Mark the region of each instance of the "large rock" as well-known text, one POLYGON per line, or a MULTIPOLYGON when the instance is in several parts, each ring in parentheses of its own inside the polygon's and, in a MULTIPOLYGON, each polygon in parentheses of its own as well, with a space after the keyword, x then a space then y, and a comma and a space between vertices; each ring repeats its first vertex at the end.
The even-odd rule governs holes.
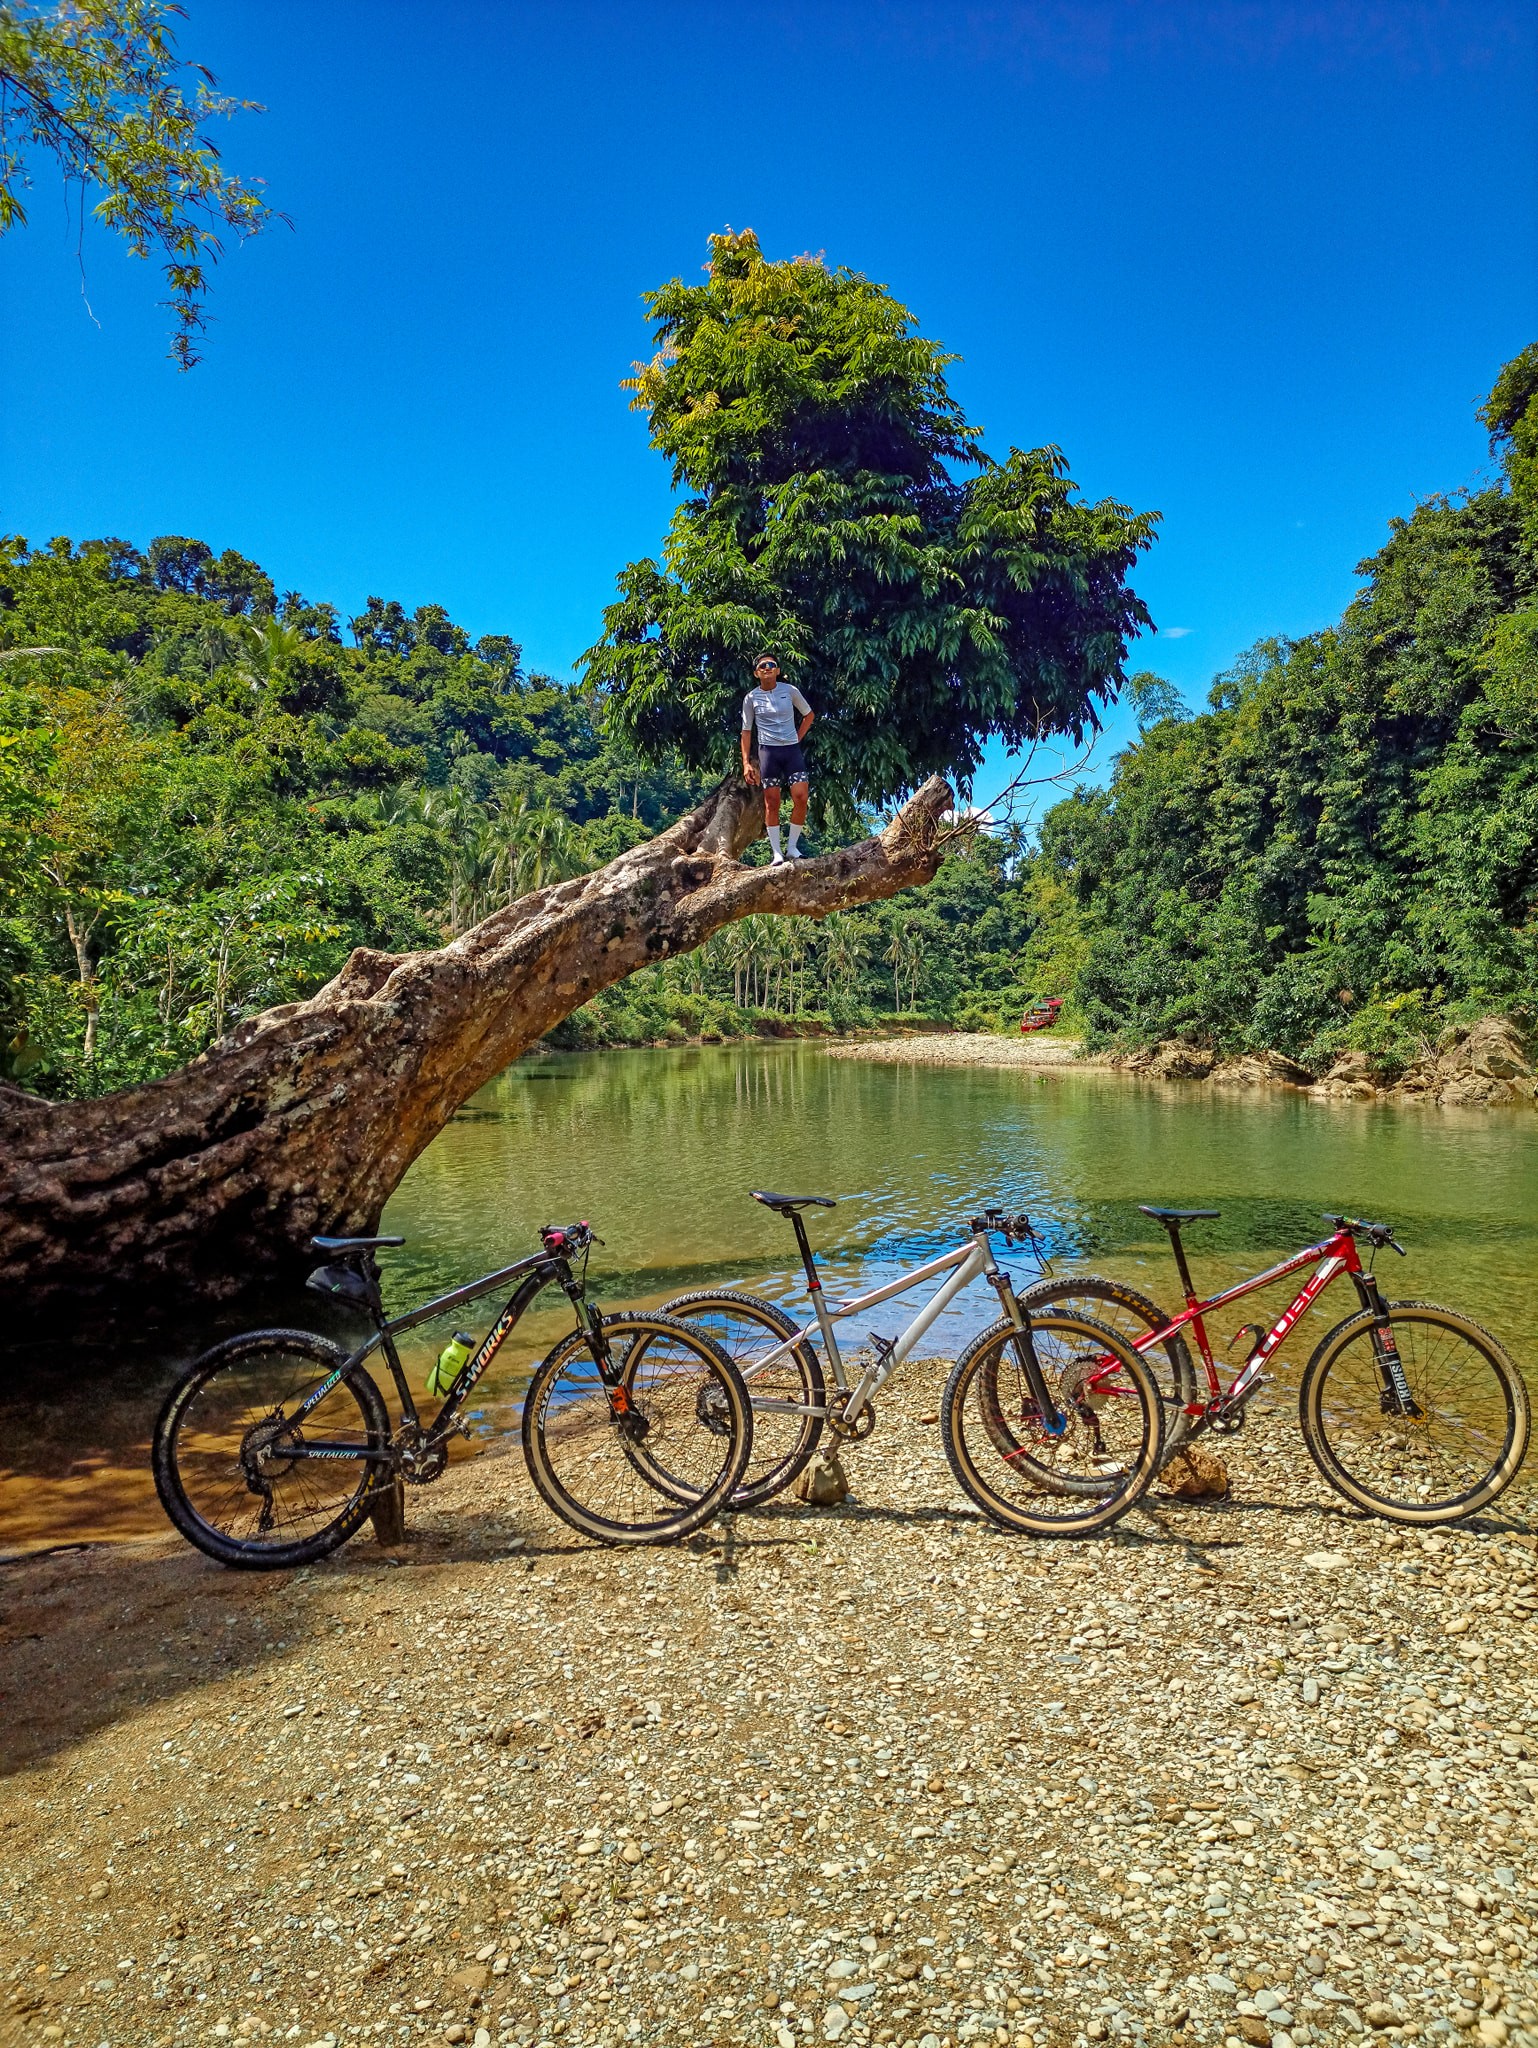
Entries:
POLYGON ((1368 1056, 1363 1052, 1349 1051, 1340 1056, 1318 1084, 1317 1092, 1331 1096, 1367 1099, 1375 1097, 1379 1091, 1368 1056))
POLYGON ((1535 1100, 1534 1071, 1521 1039, 1510 1020, 1491 1015, 1470 1025, 1449 1026, 1438 1040, 1435 1056, 1405 1074, 1398 1092, 1450 1106, 1529 1105, 1535 1100))
POLYGON ((1217 1064, 1217 1055, 1208 1049, 1189 1046, 1177 1041, 1162 1044, 1143 1070, 1154 1078, 1203 1080, 1209 1078, 1217 1064))
POLYGON ((1254 1087, 1282 1085, 1304 1087, 1311 1085, 1314 1078, 1307 1069, 1277 1051, 1268 1050, 1256 1053, 1247 1053, 1223 1062, 1210 1076, 1217 1085, 1254 1087))

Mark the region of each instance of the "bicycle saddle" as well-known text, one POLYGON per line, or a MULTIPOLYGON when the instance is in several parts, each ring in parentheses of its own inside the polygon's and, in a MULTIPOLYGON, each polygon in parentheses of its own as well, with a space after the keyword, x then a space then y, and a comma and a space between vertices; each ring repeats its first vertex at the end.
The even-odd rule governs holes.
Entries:
POLYGON ((753 1199, 779 1213, 789 1215, 809 1206, 836 1207, 835 1199, 815 1195, 792 1196, 756 1190, 751 1192, 753 1199))
POLYGON ((1180 1224, 1196 1220, 1216 1220, 1222 1212, 1207 1209, 1195 1210, 1171 1209, 1148 1205, 1139 1205, 1142 1212, 1157 1220, 1167 1228, 1173 1224, 1180 1224))
POLYGON ((316 1236, 311 1239, 312 1246, 319 1251, 330 1253, 370 1250, 383 1247, 397 1247, 404 1244, 405 1238, 401 1236, 386 1235, 369 1237, 344 1237, 316 1236))

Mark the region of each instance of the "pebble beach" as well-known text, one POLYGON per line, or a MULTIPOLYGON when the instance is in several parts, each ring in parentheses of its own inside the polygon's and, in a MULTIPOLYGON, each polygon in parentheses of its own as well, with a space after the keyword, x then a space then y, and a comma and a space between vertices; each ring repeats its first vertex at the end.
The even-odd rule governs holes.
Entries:
POLYGON ((853 1495, 833 1510, 787 1504, 728 1518, 682 1548, 616 1553, 582 1544, 537 1506, 516 1456, 481 1455, 410 1501, 410 1542, 388 1554, 365 1534, 327 1562, 287 1577, 225 1573, 168 1536, 38 1556, 6 1568, 0 1651, 6 1770, 0 1786, 0 2044, 159 2048, 228 2041, 692 2048, 707 2043, 1083 2048, 1106 2041, 1296 2048, 1399 2040, 1537 2048, 1538 1546, 1524 1483, 1475 1525, 1420 1536, 1355 1516, 1316 1481, 1281 1395, 1224 1449, 1234 1491, 1218 1503, 1151 1497, 1104 1540, 1046 1544, 1003 1534, 960 1499, 933 1423, 943 1366, 910 1367, 870 1439, 847 1456, 853 1495))

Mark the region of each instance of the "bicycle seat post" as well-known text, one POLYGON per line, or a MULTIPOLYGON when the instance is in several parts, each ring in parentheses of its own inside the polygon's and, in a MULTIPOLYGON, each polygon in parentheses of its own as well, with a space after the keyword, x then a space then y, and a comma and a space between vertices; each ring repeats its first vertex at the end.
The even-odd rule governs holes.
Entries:
POLYGON ((1163 1219, 1170 1238, 1172 1252, 1183 1289, 1187 1307, 1195 1303, 1197 1297, 1184 1250, 1179 1219, 1163 1219))
POLYGON ((821 1291, 820 1282, 802 1217, 798 1211, 790 1211, 790 1217, 806 1276, 809 1289, 815 1294, 821 1291))

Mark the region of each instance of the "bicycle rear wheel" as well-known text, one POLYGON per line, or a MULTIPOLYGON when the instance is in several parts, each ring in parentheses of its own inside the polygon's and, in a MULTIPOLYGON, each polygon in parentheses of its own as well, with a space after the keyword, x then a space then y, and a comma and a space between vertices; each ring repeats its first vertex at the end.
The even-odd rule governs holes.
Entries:
POLYGON ((944 1392, 941 1410, 942 1439, 954 1477, 974 1501, 1003 1526, 1049 1537, 1088 1535, 1110 1526, 1138 1502, 1157 1473, 1160 1447, 1159 1392, 1147 1367, 1121 1336, 1089 1317, 1055 1312, 1031 1319, 1030 1338, 1049 1390, 1067 1422, 1062 1436, 1048 1436, 1019 1351, 1021 1335, 1007 1319, 986 1329, 958 1358, 944 1392))
POLYGON ((814 1454, 824 1428, 823 1408, 825 1393, 820 1360, 808 1344, 802 1343, 767 1366, 758 1363, 795 1335, 798 1326, 777 1306, 739 1290, 719 1289, 685 1293, 663 1304, 662 1313, 681 1318, 702 1329, 734 1362, 746 1382, 753 1406, 753 1448, 747 1472, 732 1498, 734 1508, 762 1505, 792 1483, 814 1454))
POLYGON ((1392 1393, 1386 1391, 1372 1340, 1375 1317, 1365 1309, 1328 1332, 1305 1366, 1300 1387, 1300 1419, 1307 1449, 1325 1480, 1358 1506, 1394 1521, 1422 1526, 1458 1520, 1487 1506, 1512 1482, 1525 1457, 1530 1427, 1530 1403, 1522 1374, 1495 1338, 1461 1313, 1420 1301, 1388 1304, 1390 1325, 1416 1414, 1402 1416, 1392 1393))
POLYGON ((628 1405, 618 1415, 585 1330, 574 1331, 537 1369, 523 1407, 522 1445, 532 1481, 549 1508, 579 1532, 609 1544, 666 1543, 691 1534, 729 1503, 752 1454, 753 1419, 749 1396, 736 1367, 704 1334, 679 1320, 656 1312, 605 1316, 600 1325, 628 1405))
POLYGON ((390 1434, 387 1409, 370 1375, 360 1366, 342 1378, 301 1421, 295 1411, 345 1363, 346 1353, 323 1337, 303 1331, 271 1330, 233 1337, 196 1359, 171 1391, 154 1428, 151 1469, 167 1516, 182 1535, 211 1558, 236 1568, 281 1569, 308 1563, 337 1548, 357 1530, 369 1512, 373 1477, 384 1472, 390 1434))
MULTIPOLYGON (((1077 1275, 1040 1281, 1020 1295, 1021 1304, 1030 1314, 1053 1312, 1087 1316, 1109 1327, 1133 1346, 1171 1320, 1155 1301, 1120 1282, 1102 1275, 1077 1275)), ((1163 1342, 1138 1352, 1150 1369, 1160 1393, 1162 1433, 1161 1467, 1184 1445, 1192 1422, 1186 1408, 1199 1400, 1196 1370, 1183 1336, 1177 1331, 1163 1342)))

